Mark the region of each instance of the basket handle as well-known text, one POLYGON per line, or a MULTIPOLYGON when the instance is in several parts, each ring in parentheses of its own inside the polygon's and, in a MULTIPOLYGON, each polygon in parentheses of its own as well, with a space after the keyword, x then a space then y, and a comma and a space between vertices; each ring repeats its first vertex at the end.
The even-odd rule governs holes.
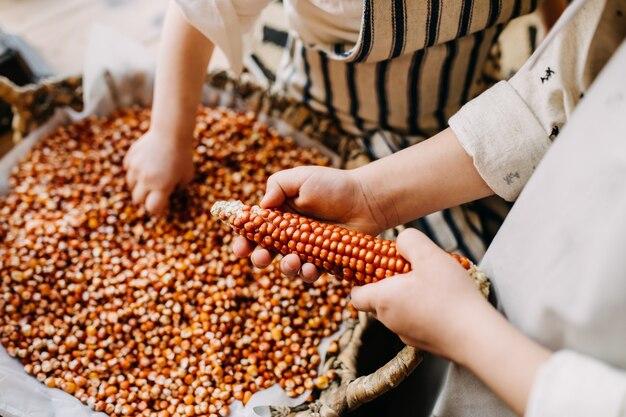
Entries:
MULTIPOLYGON (((405 346, 397 355, 386 364, 371 374, 359 377, 349 382, 346 389, 346 402, 349 410, 353 410, 361 405, 374 399, 400 384, 420 363, 423 357, 416 348, 409 346, 405 346)), ((470 264, 468 271, 469 276, 486 299, 489 294, 489 281, 484 273, 477 268, 474 264, 470 264)))
MULTIPOLYGON (((362 336, 371 319, 369 315, 363 312, 359 312, 359 319, 339 340, 339 346, 343 348, 339 356, 331 358, 327 365, 328 369, 335 370, 340 375, 334 386, 322 391, 318 400, 309 404, 305 403, 294 408, 286 407, 272 407, 271 412, 272 417, 310 417, 314 415, 320 417, 339 417, 380 396, 401 383, 421 362, 423 357, 417 348, 406 346, 393 358, 380 368, 368 375, 356 377, 357 369, 357 353, 362 343, 362 336)), ((472 263, 468 270, 469 276, 486 299, 489 294, 490 283, 485 274, 472 263)))
POLYGON ((349 410, 353 410, 366 403, 378 397, 399 385, 421 362, 424 359, 418 349, 407 345, 393 358, 384 365, 369 375, 360 376, 348 384, 346 391, 346 401, 349 410))
POLYGON ((419 351, 415 348, 406 346, 384 365, 369 375, 357 377, 357 367, 358 353, 363 342, 363 334, 372 322, 373 317, 366 313, 359 312, 358 319, 350 322, 347 330, 338 340, 342 352, 326 361, 325 371, 336 371, 338 377, 329 388, 322 390, 318 399, 312 403, 304 403, 296 407, 280 406, 271 406, 271 417, 339 417, 380 396, 401 383, 421 362, 423 358, 419 351))

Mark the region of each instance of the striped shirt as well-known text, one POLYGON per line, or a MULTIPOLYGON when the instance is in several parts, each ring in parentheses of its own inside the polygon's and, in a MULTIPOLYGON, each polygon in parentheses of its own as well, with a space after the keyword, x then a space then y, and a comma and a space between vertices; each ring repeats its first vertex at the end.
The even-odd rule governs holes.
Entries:
MULTIPOLYGON (((401 137, 412 136, 428 137, 445 128, 449 117, 481 90, 480 76, 489 51, 506 21, 522 13, 530 12, 535 2, 528 0, 511 1, 503 0, 436 0, 413 2, 398 0, 387 2, 370 1, 365 1, 356 42, 310 43, 294 34, 287 50, 287 55, 278 72, 276 86, 307 103, 316 110, 323 111, 336 118, 344 129, 351 133, 362 134, 381 129, 395 133, 401 137)), ((307 11, 308 2, 293 1, 291 6, 299 16, 307 11)), ((398 138, 391 140, 390 148, 407 146, 398 138)))
MULTIPOLYGON (((533 10, 537 0, 433 0, 411 1, 401 0, 383 1, 365 0, 283 0, 290 36, 287 52, 277 74, 276 87, 337 119, 346 131, 358 134, 383 129, 405 136, 416 135, 428 137, 445 128, 449 117, 481 90, 480 76, 490 49, 506 21, 533 10)), ((233 69, 239 72, 243 67, 245 33, 251 31, 254 20, 270 1, 266 0, 178 0, 188 20, 224 51, 233 69)))
MULTIPOLYGON (((395 0, 388 1, 360 0, 283 0, 289 31, 289 41, 272 87, 293 96, 315 110, 322 111, 337 121, 344 130, 361 138, 360 148, 371 159, 380 158, 437 133, 447 126, 447 120, 466 102, 489 86, 481 84, 481 75, 490 50, 506 22, 517 16, 530 12, 536 5, 536 0, 425 0, 417 1, 395 0)), ((254 20, 270 0, 177 0, 190 23, 223 50, 235 72, 242 69, 246 33, 251 31, 254 20)), ((443 247, 449 250, 457 250, 476 260, 482 256, 488 238, 484 236, 483 213, 464 207, 433 214, 419 221, 417 225, 443 247)))

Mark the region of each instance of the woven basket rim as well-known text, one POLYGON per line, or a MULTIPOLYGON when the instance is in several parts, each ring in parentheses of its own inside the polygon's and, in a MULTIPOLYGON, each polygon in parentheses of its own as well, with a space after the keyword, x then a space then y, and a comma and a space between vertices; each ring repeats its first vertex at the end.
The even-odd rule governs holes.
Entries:
MULTIPOLYGON (((372 374, 359 377, 356 373, 356 362, 362 334, 373 318, 360 312, 359 319, 347 322, 348 330, 339 340, 340 348, 338 356, 331 357, 324 366, 326 370, 336 372, 338 377, 327 390, 321 391, 319 399, 310 407, 319 407, 321 416, 340 415, 361 405, 384 393, 398 384, 411 373, 421 360, 421 356, 414 348, 406 347, 388 363, 372 374)), ((216 89, 233 92, 235 97, 242 100, 247 109, 287 123, 296 130, 318 141, 338 154, 342 162, 360 152, 358 138, 342 131, 335 120, 326 114, 315 111, 293 97, 260 85, 247 73, 237 77, 228 71, 221 70, 207 74, 205 84, 216 89)), ((39 83, 19 87, 0 75, 0 99, 10 104, 14 113, 13 126, 13 142, 18 142, 34 129, 47 121, 57 108, 69 106, 79 110, 82 105, 82 76, 73 76, 57 79, 49 79, 39 83)), ((275 415, 293 415, 294 410, 276 407, 271 412, 275 415)))

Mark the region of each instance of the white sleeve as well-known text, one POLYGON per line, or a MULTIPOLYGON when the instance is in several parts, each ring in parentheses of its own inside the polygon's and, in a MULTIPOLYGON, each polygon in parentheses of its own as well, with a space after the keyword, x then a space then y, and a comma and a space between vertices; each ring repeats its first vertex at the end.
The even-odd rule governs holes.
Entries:
POLYGON ((510 81, 502 81, 465 105, 449 120, 449 124, 465 150, 472 158, 479 173, 494 192, 509 201, 515 200, 554 139, 561 130, 583 94, 606 62, 615 48, 612 42, 606 42, 590 47, 600 32, 608 32, 612 36, 614 29, 610 24, 599 24, 607 0, 588 0, 572 18, 563 21, 560 30, 540 53, 535 53, 510 81))
POLYGON ((591 416, 614 417, 626 417, 626 372, 622 369, 613 368, 604 363, 571 351, 557 351, 548 362, 541 367, 534 381, 527 406, 525 417, 587 417, 591 416))
POLYGON ((514 201, 550 145, 549 136, 524 100, 508 82, 501 81, 475 99, 466 104, 460 111, 449 120, 449 124, 465 150, 473 159, 477 171, 494 192, 508 201, 514 201))
POLYGON ((249 34, 262 10, 269 4, 270 0, 176 0, 188 22, 197 29, 220 49, 228 59, 231 69, 239 74, 243 70, 244 38, 249 34))

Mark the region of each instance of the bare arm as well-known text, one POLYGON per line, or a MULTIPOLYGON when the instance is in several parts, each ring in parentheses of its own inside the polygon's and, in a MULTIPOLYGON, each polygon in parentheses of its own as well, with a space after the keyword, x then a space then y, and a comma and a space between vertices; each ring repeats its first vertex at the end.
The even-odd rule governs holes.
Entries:
POLYGON ((474 167, 472 159, 461 146, 452 130, 448 128, 430 139, 357 169, 354 174, 360 183, 362 192, 369 202, 370 209, 386 228, 398 225, 436 211, 488 196, 494 194, 474 167))
POLYGON ((163 30, 163 37, 158 61, 152 119, 152 128, 168 134, 167 138, 178 140, 190 140, 195 124, 196 111, 201 98, 202 87, 209 61, 213 53, 214 45, 201 33, 187 22, 178 6, 172 1, 168 7, 163 30))
POLYGON ((467 311, 468 315, 472 315, 476 322, 466 327, 467 331, 463 341, 458 344, 451 354, 456 362, 467 368, 481 380, 512 409, 522 417, 525 413, 532 386, 540 367, 550 359, 552 352, 532 340, 510 324, 505 318, 489 305, 485 303, 480 311, 467 311))
POLYGON ((197 110, 201 97, 202 87, 208 64, 214 48, 213 44, 203 35, 187 22, 178 6, 172 0, 167 11, 157 67, 154 98, 150 130, 131 147, 125 159, 124 164, 127 171, 127 182, 135 204, 145 204, 147 211, 153 214, 161 214, 167 209, 169 196, 176 187, 183 186, 193 178, 194 171, 192 159, 193 147, 192 138, 197 110))
MULTIPOLYGON (((265 197, 260 204, 264 207, 278 207, 286 205, 297 212, 324 220, 343 224, 350 228, 376 234, 386 229, 440 210, 494 194, 478 173, 471 158, 462 147, 451 129, 447 129, 430 139, 399 152, 354 170, 342 170, 319 167, 300 167, 275 173, 268 181, 265 197)), ((281 270, 288 275, 299 273, 304 280, 312 281, 319 275, 313 265, 301 265, 299 257, 288 255, 281 260, 281 270)), ((236 240, 233 250, 239 256, 247 256, 254 250, 254 243, 242 238, 236 240)), ((272 255, 259 247, 252 255, 252 262, 259 267, 265 267, 272 261, 272 255)))

